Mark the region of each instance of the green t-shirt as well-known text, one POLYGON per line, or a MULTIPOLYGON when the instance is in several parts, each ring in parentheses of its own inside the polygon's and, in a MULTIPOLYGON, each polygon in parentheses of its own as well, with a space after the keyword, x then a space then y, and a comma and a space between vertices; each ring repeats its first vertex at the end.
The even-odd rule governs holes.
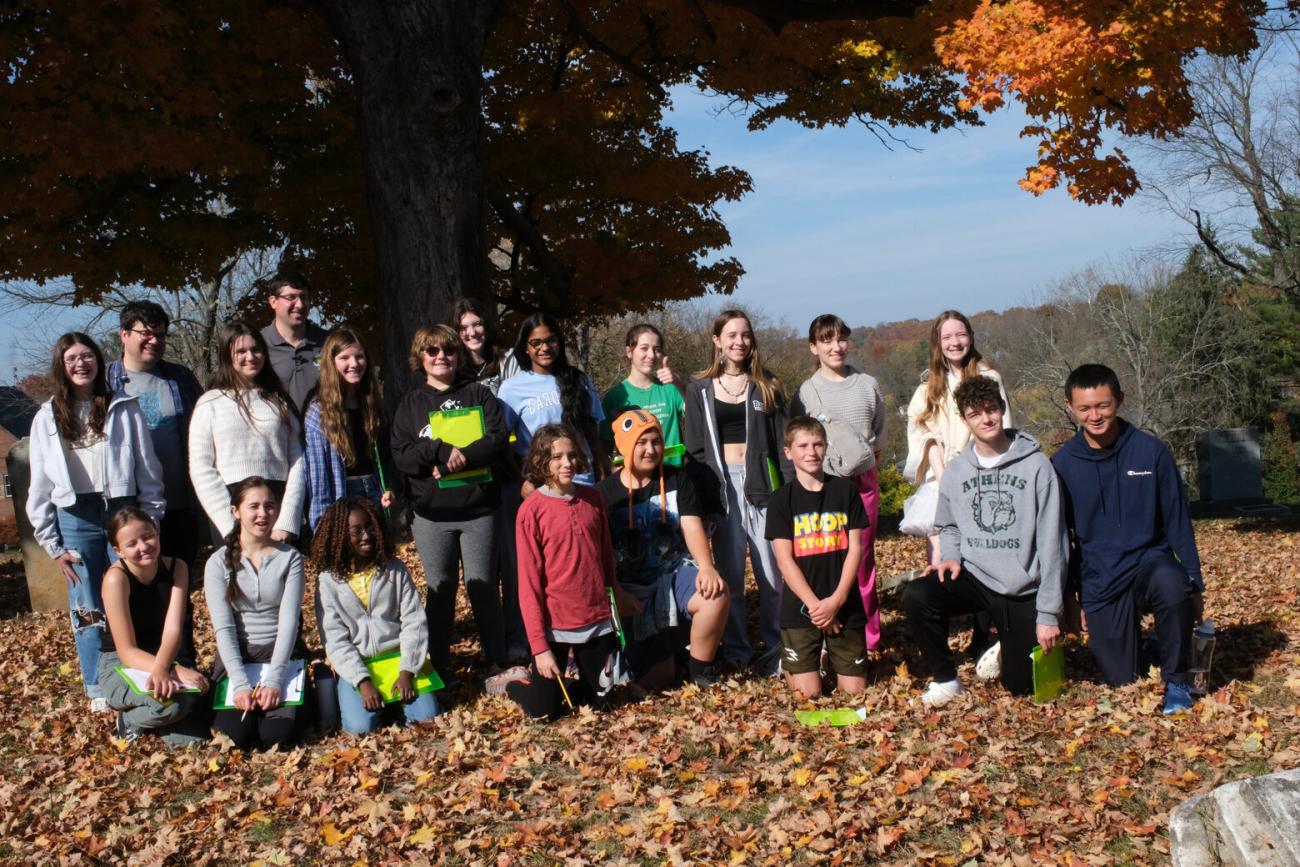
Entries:
POLYGON ((606 392, 602 402, 606 420, 601 425, 601 436, 608 446, 613 447, 612 422, 622 412, 631 408, 639 408, 649 411, 658 419, 663 430, 666 454, 665 463, 671 466, 680 466, 683 458, 681 426, 684 409, 684 399, 675 386, 656 383, 648 388, 637 388, 625 380, 606 392), (678 447, 677 453, 673 453, 674 446, 678 447))

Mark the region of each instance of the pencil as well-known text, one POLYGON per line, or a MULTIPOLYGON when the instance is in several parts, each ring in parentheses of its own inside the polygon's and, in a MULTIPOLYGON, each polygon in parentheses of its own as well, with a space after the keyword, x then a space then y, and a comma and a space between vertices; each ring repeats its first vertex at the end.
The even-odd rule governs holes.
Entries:
POLYGON ((574 706, 570 698, 564 683, 564 677, 562 673, 559 673, 556 678, 566 705, 572 710, 574 706))

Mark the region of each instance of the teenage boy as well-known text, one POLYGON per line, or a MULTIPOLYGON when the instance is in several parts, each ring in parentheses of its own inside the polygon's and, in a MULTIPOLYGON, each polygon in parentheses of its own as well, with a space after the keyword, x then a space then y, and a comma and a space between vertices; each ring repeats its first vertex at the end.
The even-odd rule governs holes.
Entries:
POLYGON ((1164 711, 1170 714, 1191 707, 1187 670, 1187 654, 1204 587, 1199 558, 1177 468, 1166 444, 1118 417, 1124 398, 1115 372, 1102 364, 1086 364, 1070 372, 1065 384, 1065 398, 1079 430, 1052 458, 1064 486, 1079 563, 1081 600, 1091 649, 1108 685, 1120 686, 1137 680, 1143 668, 1140 649, 1140 626, 1143 613, 1153 612, 1161 676, 1166 685, 1164 711))
POLYGON ((619 585, 642 602, 642 613, 626 624, 629 664, 641 685, 647 688, 663 688, 672 680, 675 654, 682 647, 677 626, 682 620, 689 622, 689 677, 702 688, 719 682, 715 661, 729 614, 729 590, 713 562, 706 526, 715 496, 702 496, 688 472, 664 464, 664 436, 659 421, 650 411, 635 409, 619 414, 612 426, 614 442, 623 459, 623 467, 597 484, 608 511, 619 585))
POLYGON ((300 413, 304 410, 307 397, 318 383, 321 351, 328 332, 310 321, 311 301, 310 287, 303 275, 280 271, 267 283, 268 299, 274 315, 273 321, 261 331, 268 347, 268 360, 300 413))
POLYGON ((1021 431, 1001 427, 1006 407, 997 380, 977 375, 964 380, 953 392, 960 415, 971 432, 971 442, 951 461, 940 482, 935 525, 939 532, 941 560, 903 588, 903 606, 932 678, 921 699, 926 706, 941 706, 964 692, 948 642, 949 616, 986 612, 998 630, 1002 651, 1000 682, 1014 696, 1033 692, 1031 652, 1036 644, 1049 651, 1057 641, 1068 567, 1068 537, 1060 486, 1051 464, 1034 439, 1021 431))
POLYGON ((120 338, 123 350, 121 358, 106 365, 106 383, 110 393, 122 393, 135 397, 148 425, 154 450, 162 469, 167 507, 160 527, 161 553, 192 564, 199 545, 200 529, 207 522, 197 510, 188 470, 187 448, 190 417, 202 389, 194 374, 187 367, 164 360, 170 319, 164 309, 155 302, 138 301, 125 304, 120 313, 120 338))
POLYGON ((776 562, 786 585, 781 600, 782 669, 790 686, 808 700, 822 693, 821 656, 824 645, 839 688, 849 694, 863 693, 866 685, 865 614, 856 581, 862 553, 862 531, 869 522, 859 494, 850 481, 823 472, 828 440, 822 423, 805 415, 792 418, 786 427, 784 452, 795 468, 795 478, 774 493, 768 505, 765 537, 772 542, 776 562))

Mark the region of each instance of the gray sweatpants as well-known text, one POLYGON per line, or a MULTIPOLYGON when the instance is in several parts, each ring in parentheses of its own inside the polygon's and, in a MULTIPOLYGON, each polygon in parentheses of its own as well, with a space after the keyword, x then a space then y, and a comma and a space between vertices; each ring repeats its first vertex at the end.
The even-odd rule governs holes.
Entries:
POLYGON ((117 652, 107 652, 100 655, 98 664, 99 684, 108 705, 121 713, 125 723, 129 728, 155 732, 166 737, 171 742, 186 743, 206 737, 207 723, 196 719, 193 726, 180 725, 206 700, 211 701, 210 694, 178 693, 169 703, 164 704, 147 695, 136 693, 116 671, 115 667, 122 664, 117 652))
POLYGON ((729 587, 731 607, 724 635, 722 652, 725 659, 738 664, 748 664, 753 653, 746 630, 745 572, 746 552, 759 590, 760 611, 759 636, 769 651, 780 646, 780 608, 783 582, 772 553, 771 543, 765 539, 766 510, 750 503, 744 493, 745 465, 726 465, 727 477, 723 482, 728 512, 721 521, 712 540, 714 557, 717 568, 729 587))
POLYGON ((445 678, 449 673, 450 649, 455 618, 458 566, 463 568, 464 581, 486 662, 505 665, 506 653, 501 606, 497 588, 497 514, 461 521, 434 521, 415 515, 411 530, 424 568, 428 588, 426 607, 430 635, 429 648, 434 667, 445 678))

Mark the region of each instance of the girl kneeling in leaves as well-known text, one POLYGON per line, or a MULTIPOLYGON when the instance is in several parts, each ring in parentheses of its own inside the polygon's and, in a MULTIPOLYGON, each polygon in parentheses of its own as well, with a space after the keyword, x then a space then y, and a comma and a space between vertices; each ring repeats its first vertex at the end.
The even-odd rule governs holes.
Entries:
POLYGON ((428 625, 420 595, 404 564, 395 555, 395 544, 384 528, 374 505, 367 497, 351 496, 332 504, 324 513, 313 540, 312 560, 318 569, 317 616, 328 659, 339 676, 338 698, 342 727, 349 733, 363 734, 375 731, 382 725, 386 701, 401 699, 392 705, 408 725, 432 719, 441 710, 432 691, 417 693, 416 678, 426 664, 429 641, 428 625), (398 673, 390 695, 381 694, 368 662, 395 651, 399 652, 398 673))
POLYGON ((176 745, 189 745, 207 739, 206 713, 198 712, 209 683, 196 669, 188 569, 183 560, 160 557, 159 528, 150 515, 133 505, 116 510, 107 523, 106 534, 120 559, 103 574, 102 594, 108 629, 103 638, 99 660, 99 684, 110 707, 117 710, 117 735, 131 742, 146 732, 161 735, 166 742, 176 745), (118 666, 149 673, 144 682, 133 688, 126 676, 117 671, 118 666))
POLYGON ((556 719, 564 706, 587 701, 599 708, 606 706, 611 689, 625 677, 621 671, 620 645, 607 588, 612 589, 621 616, 639 614, 641 604, 621 588, 615 578, 614 553, 603 501, 597 490, 575 483, 574 477, 590 469, 578 433, 567 425, 550 423, 537 430, 524 460, 524 476, 535 488, 520 507, 516 524, 520 603, 525 629, 533 657, 533 677, 507 684, 507 692, 530 716, 556 719), (579 680, 563 681, 570 651, 576 659, 579 680))
POLYGON ((286 705, 284 701, 291 661, 305 659, 305 650, 299 642, 299 620, 304 591, 303 559, 296 549, 272 538, 280 506, 269 480, 253 475, 230 486, 233 527, 225 538, 225 545, 213 553, 205 568, 204 589, 219 654, 213 681, 230 678, 225 693, 233 708, 217 710, 213 725, 243 750, 259 742, 263 748, 288 747, 297 739, 299 704, 286 705), (260 677, 251 682, 247 666, 251 663, 262 664, 260 677))

